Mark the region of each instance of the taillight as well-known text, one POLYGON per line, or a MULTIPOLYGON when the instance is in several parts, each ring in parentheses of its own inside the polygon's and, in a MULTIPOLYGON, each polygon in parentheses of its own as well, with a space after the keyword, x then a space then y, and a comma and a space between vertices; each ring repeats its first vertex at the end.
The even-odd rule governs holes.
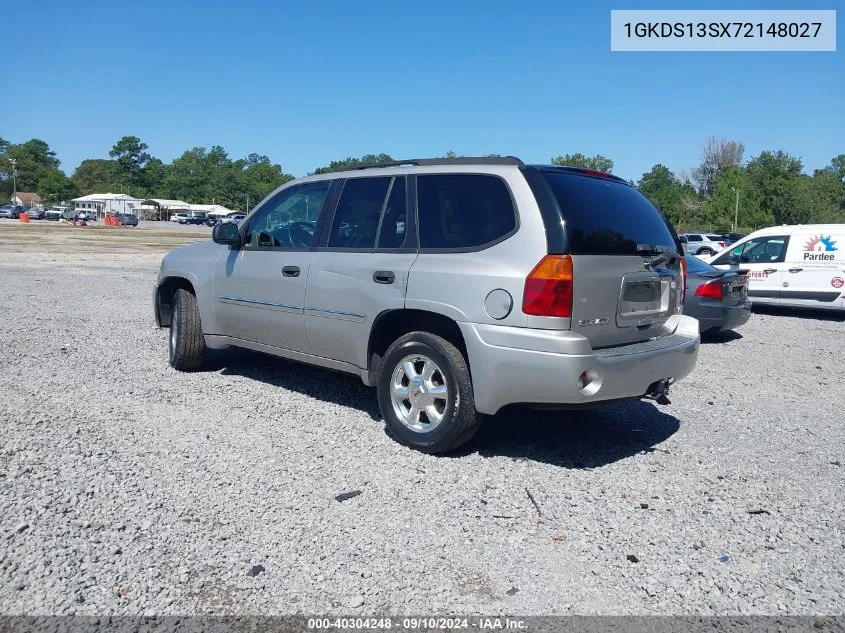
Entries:
POLYGON ((720 248, 724 248, 725 246, 725 242, 717 242, 720 248))
POLYGON ((697 289, 694 296, 705 298, 721 300, 723 297, 723 288, 721 280, 714 280, 701 285, 697 289))
POLYGON ((526 278, 523 297, 523 312, 529 315, 559 317, 571 317, 573 293, 573 271, 571 255, 547 255, 540 261, 526 278))
POLYGON ((683 304, 685 301, 685 297, 688 286, 687 285, 687 263, 685 258, 681 258, 680 262, 681 266, 680 265, 682 276, 682 298, 681 303, 683 304))

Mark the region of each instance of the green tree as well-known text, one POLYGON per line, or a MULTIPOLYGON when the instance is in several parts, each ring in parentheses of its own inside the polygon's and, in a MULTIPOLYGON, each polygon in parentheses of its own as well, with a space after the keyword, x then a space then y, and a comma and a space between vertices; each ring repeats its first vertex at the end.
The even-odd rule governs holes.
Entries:
POLYGON ((88 195, 94 193, 114 193, 119 188, 116 184, 118 176, 117 167, 115 161, 100 159, 87 159, 82 162, 73 173, 72 179, 80 195, 88 195))
POLYGON ((135 195, 143 194, 142 190, 146 188, 144 168, 151 157, 146 151, 149 147, 136 136, 124 136, 117 142, 109 152, 109 156, 116 160, 118 177, 124 188, 130 191, 135 195))
POLYGON ((802 167, 801 160, 780 150, 776 151, 765 151, 750 160, 747 166, 747 171, 750 182, 760 194, 760 210, 776 224, 789 224, 805 222, 811 210, 806 207, 810 199, 804 195, 805 191, 798 191, 803 186, 800 182, 802 167))
POLYGON ((159 158, 152 158, 145 164, 143 178, 146 185, 146 195, 149 197, 165 197, 165 183, 168 171, 168 165, 164 164, 159 158))
POLYGON ((293 175, 284 173, 280 165, 271 163, 270 159, 266 156, 254 153, 237 162, 243 171, 245 182, 252 206, 264 198, 275 189, 284 183, 294 179, 293 175))
POLYGON ((608 173, 612 173, 614 164, 612 160, 601 155, 591 156, 586 156, 580 153, 568 154, 552 158, 550 162, 554 165, 565 166, 596 170, 608 173))
POLYGON ((37 190, 38 182, 45 176, 58 169, 60 162, 56 157, 55 152, 51 150, 45 141, 38 139, 32 139, 22 144, 7 144, 0 167, 0 171, 3 171, 7 178, 11 176, 12 169, 11 164, 12 159, 16 160, 17 183, 17 191, 33 192, 37 190))
POLYGON ((63 203, 67 203, 78 195, 77 189, 72 179, 59 170, 54 170, 43 177, 39 182, 36 190, 45 204, 52 205, 63 203))
POLYGON ((754 187, 749 178, 746 170, 740 167, 735 167, 722 171, 715 182, 711 198, 704 204, 704 219, 708 226, 712 226, 715 231, 728 231, 733 230, 734 218, 738 218, 738 227, 747 230, 752 229, 770 224, 772 220, 761 208, 761 199, 760 192, 754 187), (737 189, 739 193, 739 205, 737 214, 737 189))
POLYGON ((189 203, 203 203, 208 180, 207 175, 207 150, 203 147, 196 147, 185 152, 178 158, 174 160, 168 168, 165 180, 165 190, 168 198, 184 200, 189 203))
POLYGON ((694 187, 689 182, 683 182, 664 165, 658 164, 642 176, 637 186, 666 216, 675 227, 685 224, 694 223, 700 220, 701 205, 694 187))

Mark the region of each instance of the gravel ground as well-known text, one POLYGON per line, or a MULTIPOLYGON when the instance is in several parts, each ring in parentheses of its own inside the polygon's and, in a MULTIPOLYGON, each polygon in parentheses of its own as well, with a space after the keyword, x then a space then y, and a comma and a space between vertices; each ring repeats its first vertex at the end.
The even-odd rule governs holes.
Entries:
POLYGON ((451 457, 426 456, 402 447, 386 436, 373 393, 356 379, 241 351, 215 352, 207 372, 179 375, 166 364, 166 332, 154 327, 149 298, 161 253, 142 249, 106 255, 48 252, 23 254, 0 250, 0 614, 57 614, 507 613, 518 614, 842 614, 845 606, 845 372, 842 361, 845 321, 782 313, 755 314, 741 332, 702 346, 697 372, 674 388, 670 407, 640 403, 575 413, 514 412, 492 418, 465 452, 451 457), (337 495, 361 491, 341 502, 337 495))

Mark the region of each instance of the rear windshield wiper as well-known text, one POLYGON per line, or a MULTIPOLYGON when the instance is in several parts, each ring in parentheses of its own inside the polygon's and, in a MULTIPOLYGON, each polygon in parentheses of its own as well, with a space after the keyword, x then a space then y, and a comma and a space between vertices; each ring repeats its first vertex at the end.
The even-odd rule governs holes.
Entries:
POLYGON ((657 267, 663 264, 672 264, 681 257, 670 247, 662 245, 642 244, 638 244, 636 248, 637 253, 643 256, 655 256, 650 262, 652 267, 657 267))

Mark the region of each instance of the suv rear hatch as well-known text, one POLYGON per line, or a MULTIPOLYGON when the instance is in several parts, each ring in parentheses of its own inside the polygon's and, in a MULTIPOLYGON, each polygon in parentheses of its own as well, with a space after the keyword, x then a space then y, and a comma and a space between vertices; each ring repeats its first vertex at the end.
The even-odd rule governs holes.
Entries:
POLYGON ((531 327, 568 328, 586 336, 594 349, 637 343, 673 333, 663 324, 680 310, 683 293, 682 250, 676 234, 659 210, 640 192, 622 179, 600 172, 570 168, 528 167, 523 170, 540 206, 546 228, 549 254, 567 257, 571 260, 572 299, 569 319, 535 319, 530 322, 531 327))

